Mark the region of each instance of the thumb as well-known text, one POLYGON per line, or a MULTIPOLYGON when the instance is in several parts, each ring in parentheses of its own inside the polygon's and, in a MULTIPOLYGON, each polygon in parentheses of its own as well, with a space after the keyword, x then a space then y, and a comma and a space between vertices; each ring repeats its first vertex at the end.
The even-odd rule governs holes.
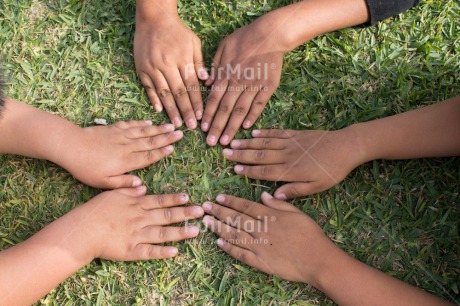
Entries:
POLYGON ((300 197, 316 193, 316 192, 323 191, 319 188, 313 183, 290 183, 284 185, 276 190, 274 195, 276 199, 285 200, 300 197))
POLYGON ((204 81, 208 79, 209 75, 207 71, 204 66, 204 62, 202 52, 201 46, 201 42, 199 39, 194 42, 194 51, 193 49, 194 57, 194 64, 196 73, 199 79, 204 81))
POLYGON ((133 175, 121 175, 117 176, 109 177, 106 182, 106 188, 114 189, 128 187, 137 187, 142 186, 142 181, 137 177, 133 175))
POLYGON ((263 192, 261 198, 263 203, 267 206, 271 208, 284 211, 298 212, 300 211, 296 207, 289 203, 278 199, 275 199, 273 196, 266 192, 263 192))

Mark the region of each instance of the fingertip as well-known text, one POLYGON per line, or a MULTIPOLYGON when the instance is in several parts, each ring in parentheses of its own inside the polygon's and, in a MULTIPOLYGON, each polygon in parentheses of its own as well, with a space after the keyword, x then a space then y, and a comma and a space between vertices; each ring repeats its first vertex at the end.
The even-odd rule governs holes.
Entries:
POLYGON ((225 157, 227 158, 232 156, 233 154, 233 150, 229 149, 224 149, 222 152, 224 156, 225 157))
POLYGON ((144 125, 149 126, 153 125, 153 122, 150 120, 146 120, 142 123, 144 123, 144 125))
POLYGON ((142 183, 141 179, 137 177, 135 177, 133 178, 132 187, 141 187, 142 183))
POLYGON ((223 135, 220 140, 221 145, 225 145, 224 146, 228 145, 230 141, 230 137, 227 135, 223 135))
POLYGON ((207 132, 209 128, 209 124, 206 122, 202 122, 201 127, 201 128, 203 132, 207 132))
POLYGON ((195 206, 192 210, 192 215, 195 217, 200 217, 204 215, 204 211, 202 207, 199 206, 195 206))
POLYGON ((147 190, 147 187, 143 185, 141 186, 136 187, 136 189, 139 195, 145 195, 147 190))
POLYGON ((186 122, 186 124, 187 128, 192 129, 192 130, 196 128, 197 127, 197 123, 196 120, 192 119, 188 119, 186 122))
POLYGON ((274 199, 274 197, 270 194, 269 193, 264 191, 261 196, 263 202, 270 201, 274 199))
POLYGON ((172 124, 167 124, 163 125, 164 130, 167 131, 173 131, 175 130, 175 126, 172 124))
POLYGON ((188 226, 184 228, 186 229, 185 230, 188 236, 191 237, 196 237, 199 233, 199 229, 195 226, 188 226))
POLYGON ((226 195, 220 194, 216 197, 216 201, 220 203, 226 202, 225 201, 226 197, 224 196, 226 195))
POLYGON ((157 113, 158 113, 162 112, 163 108, 162 108, 161 104, 154 104, 154 108, 157 113))
POLYGON ((196 116, 197 120, 201 120, 202 118, 202 111, 196 111, 196 116))
POLYGON ((207 139, 206 141, 209 146, 215 146, 217 141, 216 142, 216 137, 213 135, 208 135, 207 139))
POLYGON ((168 256, 173 257, 177 255, 178 253, 178 249, 174 247, 169 247, 171 248, 168 248, 167 252, 168 256))
POLYGON ((216 243, 219 247, 223 247, 225 244, 225 243, 224 239, 220 238, 218 239, 217 239, 216 243))
POLYGON ((248 129, 252 126, 252 122, 250 120, 246 120, 243 124, 243 128, 248 129))
POLYGON ((230 145, 232 147, 230 148, 236 149, 240 147, 241 145, 241 141, 239 140, 233 140, 230 145))
POLYGON ((173 134, 175 137, 182 138, 183 136, 183 131, 179 130, 175 131, 174 130, 173 134))
POLYGON ((171 145, 169 145, 161 149, 163 150, 165 154, 170 154, 174 151, 174 147, 171 145))
POLYGON ((239 174, 243 173, 244 169, 244 166, 240 165, 236 165, 234 168, 234 171, 238 174, 239 174))
POLYGON ((187 203, 189 200, 189 196, 186 194, 181 194, 179 197, 179 199, 181 203, 187 203))
POLYGON ((261 135, 261 131, 259 130, 253 130, 251 134, 253 137, 257 137, 261 135))
POLYGON ((201 80, 205 81, 209 79, 209 74, 205 68, 199 68, 197 72, 198 78, 201 80))
POLYGON ((286 201, 288 199, 285 193, 281 192, 275 192, 275 198, 279 200, 286 201))

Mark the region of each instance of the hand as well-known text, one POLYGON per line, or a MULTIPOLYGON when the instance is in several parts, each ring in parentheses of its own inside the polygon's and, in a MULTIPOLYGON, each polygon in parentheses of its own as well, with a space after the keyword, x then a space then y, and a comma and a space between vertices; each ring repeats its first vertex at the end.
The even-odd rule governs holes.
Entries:
POLYGON ((92 258, 100 258, 118 261, 149 260, 174 257, 178 252, 177 248, 157 245, 167 242, 178 241, 198 236, 199 231, 196 226, 174 227, 166 227, 164 226, 197 218, 203 216, 203 210, 200 206, 182 207, 176 207, 188 203, 188 196, 184 194, 145 196, 146 188, 142 186, 137 188, 120 189, 103 193, 71 212, 67 218, 72 218, 74 224, 88 232, 83 245, 87 246, 92 258))
POLYGON ((218 204, 207 202, 202 205, 205 212, 213 217, 205 216, 202 223, 221 238, 216 243, 231 256, 242 262, 269 274, 275 274, 286 280, 316 284, 316 275, 320 272, 326 258, 336 253, 337 248, 326 236, 320 227, 309 217, 291 204, 275 199, 267 193, 262 193, 262 201, 266 206, 246 200, 226 195, 220 195, 216 197, 218 204))
POLYGON ((161 112, 164 107, 172 123, 177 127, 182 126, 182 118, 184 119, 188 128, 195 129, 197 125, 197 119, 202 120, 203 105, 198 77, 203 80, 208 79, 208 74, 204 67, 201 48, 201 41, 179 18, 176 14, 165 14, 164 16, 149 20, 137 20, 134 44, 134 55, 137 72, 151 102, 157 112, 161 112))
POLYGON ((242 124, 246 130, 252 126, 263 110, 269 99, 275 91, 279 84, 283 59, 283 51, 279 49, 279 45, 271 38, 270 34, 263 22, 256 22, 239 29, 221 42, 213 61, 213 71, 206 84, 208 86, 212 85, 211 92, 208 98, 201 125, 202 131, 209 132, 206 143, 211 146, 216 145, 219 139, 222 145, 228 145, 242 124))
POLYGON ((179 140, 183 137, 182 131, 174 131, 174 126, 170 124, 161 126, 153 126, 150 121, 132 121, 128 122, 121 122, 108 126, 98 126, 80 129, 77 138, 72 142, 72 146, 60 149, 65 151, 56 162, 70 172, 80 181, 93 187, 110 189, 124 187, 136 187, 142 184, 140 179, 132 175, 124 175, 124 173, 143 168, 171 154, 174 149, 171 144, 179 140))
POLYGON ((231 144, 231 149, 224 149, 223 154, 227 159, 245 164, 234 166, 235 173, 257 179, 292 182, 277 189, 275 193, 275 197, 282 200, 303 196, 323 191, 342 181, 354 168, 367 161, 357 139, 349 128, 337 131, 310 131, 274 130, 254 130, 252 134, 254 138, 247 140, 234 140, 231 144))

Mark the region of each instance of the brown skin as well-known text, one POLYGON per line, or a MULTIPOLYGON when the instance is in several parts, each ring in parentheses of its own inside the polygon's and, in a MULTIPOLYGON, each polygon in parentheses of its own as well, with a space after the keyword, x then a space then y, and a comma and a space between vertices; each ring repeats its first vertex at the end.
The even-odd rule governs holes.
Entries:
POLYGON ((146 167, 171 154, 174 150, 171 144, 181 139, 184 134, 180 131, 174 131, 173 125, 153 126, 151 121, 137 121, 121 122, 108 126, 100 126, 81 128, 59 117, 50 114, 7 97, 6 102, 0 121, 0 153, 7 154, 16 154, 31 157, 50 160, 66 169, 80 181, 94 187, 111 189, 125 187, 136 187, 142 184, 140 179, 133 175, 126 175, 125 173, 146 167))
POLYGON ((208 98, 201 125, 202 131, 209 132, 206 143, 211 146, 216 145, 219 140, 222 145, 228 145, 240 127, 247 129, 253 125, 262 112, 268 101, 279 85, 283 60, 283 56, 303 43, 321 34, 363 23, 369 20, 367 6, 364 0, 305 0, 273 11, 259 18, 251 24, 240 28, 222 41, 214 57, 211 78, 206 81, 205 85, 212 85, 210 94, 208 98), (230 73, 217 74, 220 69, 230 73), (245 71, 253 71, 253 74, 244 74, 245 71), (262 67, 260 78, 257 72, 262 67), (232 67, 232 71, 228 71, 227 66, 232 67), (234 71, 238 66, 240 71, 234 71))
POLYGON ((137 73, 147 92, 149 98, 156 111, 160 112, 165 109, 172 123, 177 127, 182 126, 182 118, 188 128, 193 129, 197 128, 197 120, 202 120, 203 106, 199 78, 205 80, 209 77, 204 67, 200 40, 179 18, 177 14, 177 5, 175 0, 157 1, 137 0, 136 29, 134 43, 134 54, 137 73))
POLYGON ((221 237, 216 243, 231 256, 244 263, 269 274, 275 274, 287 280, 310 284, 327 294, 336 302, 341 305, 448 305, 449 303, 387 275, 356 260, 344 252, 330 241, 316 222, 289 203, 276 199, 267 193, 262 193, 262 200, 265 205, 226 195, 219 195, 216 199, 219 204, 207 202, 203 204, 203 208, 208 215, 202 220, 206 227, 221 237))
POLYGON ((223 154, 227 159, 243 164, 235 166, 236 173, 257 179, 291 182, 276 190, 275 197, 282 200, 313 194, 327 189, 340 182, 355 168, 368 161, 378 159, 404 159, 428 157, 460 156, 460 139, 458 135, 460 128, 460 95, 448 100, 426 107, 382 119, 356 124, 338 131, 326 131, 256 130, 252 132, 254 138, 245 140, 233 140, 230 149, 224 149, 223 154))
POLYGON ((28 305, 42 297, 77 270, 97 258, 120 261, 149 260, 175 257, 178 252, 177 248, 158 244, 197 237, 199 230, 196 226, 180 227, 165 227, 167 225, 201 217, 204 211, 199 207, 177 207, 188 203, 188 196, 184 194, 153 196, 145 196, 146 190, 144 186, 121 189, 103 193, 58 219, 27 240, 0 253, 0 292, 0 305, 28 305))

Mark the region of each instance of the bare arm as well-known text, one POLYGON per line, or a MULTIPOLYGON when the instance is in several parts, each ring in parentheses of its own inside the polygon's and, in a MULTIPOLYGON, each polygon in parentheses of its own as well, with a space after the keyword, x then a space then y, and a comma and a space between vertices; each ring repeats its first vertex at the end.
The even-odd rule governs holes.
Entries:
POLYGON ((120 261, 149 260, 174 257, 179 251, 174 247, 154 245, 196 237, 199 229, 193 226, 183 227, 163 227, 163 226, 199 217, 204 213, 200 207, 177 207, 189 201, 185 194, 153 196, 145 196, 146 188, 142 186, 138 188, 120 189, 103 193, 55 221, 27 240, 0 253, 0 305, 29 305, 46 294, 73 273, 96 258, 120 261), (167 218, 166 208, 172 211, 172 216, 167 218))

